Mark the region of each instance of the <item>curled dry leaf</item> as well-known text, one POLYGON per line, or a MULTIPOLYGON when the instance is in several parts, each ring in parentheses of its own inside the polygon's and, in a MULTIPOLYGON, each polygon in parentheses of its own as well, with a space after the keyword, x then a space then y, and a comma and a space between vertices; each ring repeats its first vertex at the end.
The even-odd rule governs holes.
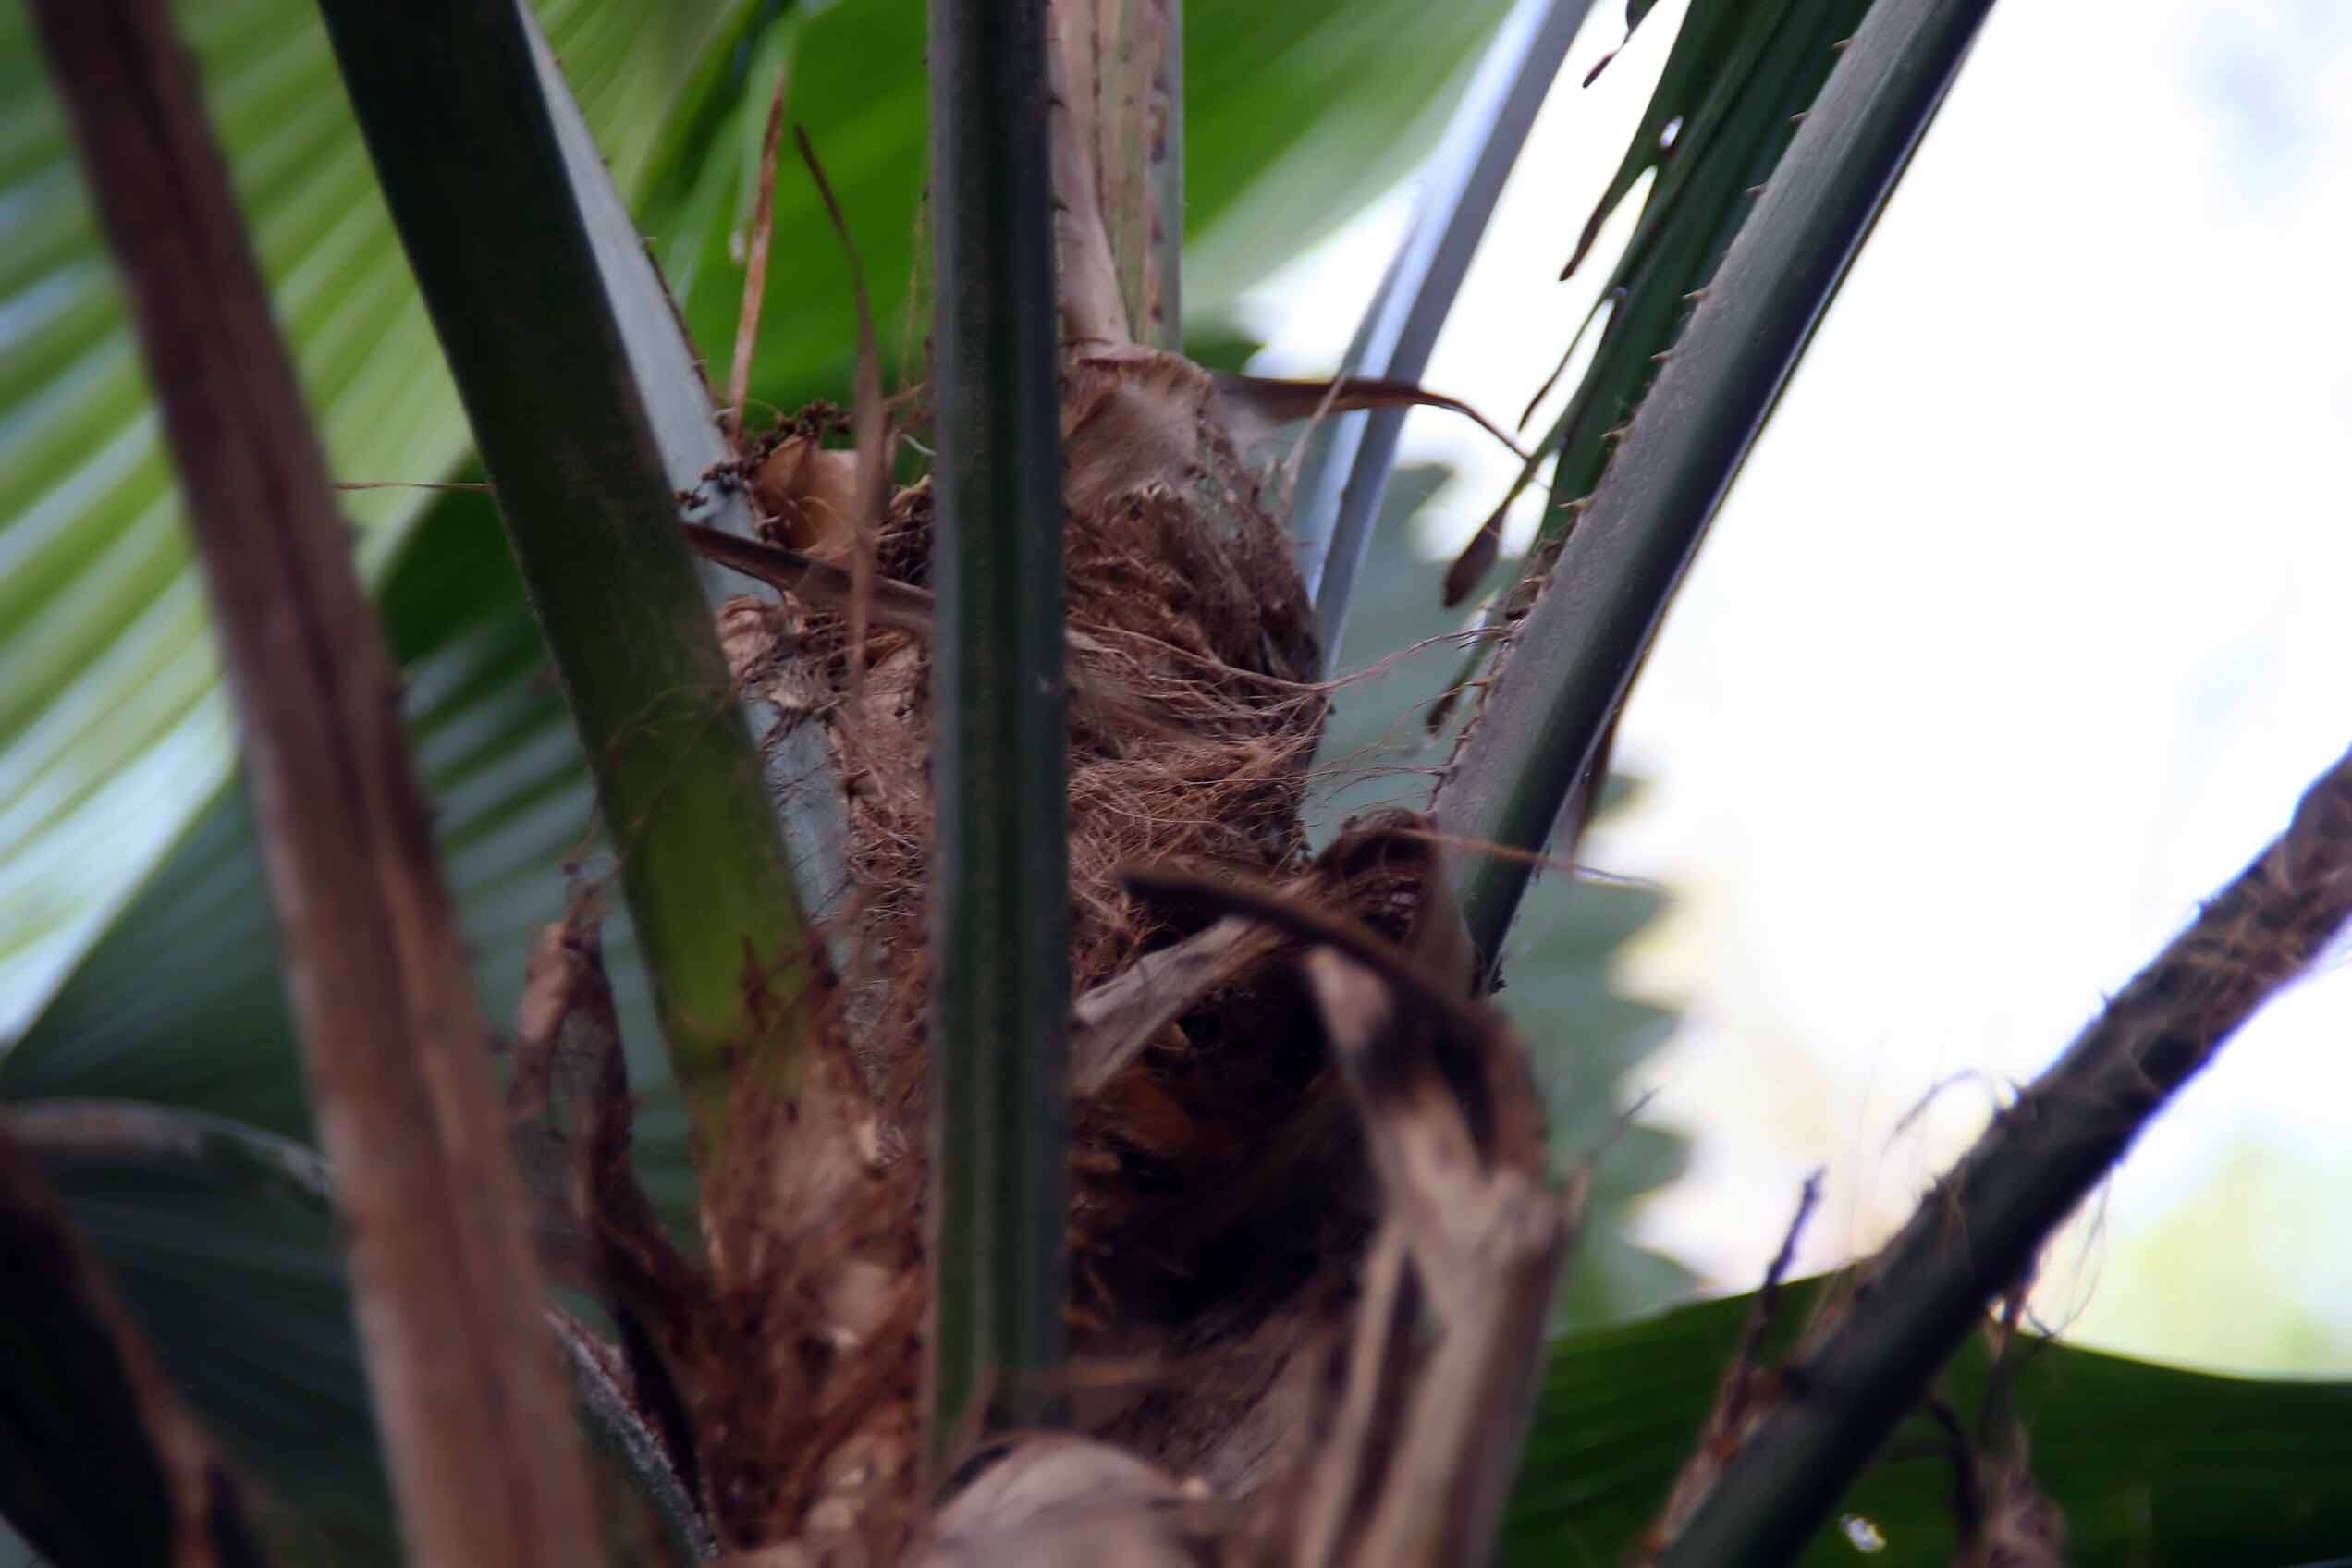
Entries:
POLYGON ((751 480, 753 501, 781 544, 819 562, 845 568, 854 556, 858 516, 859 459, 854 451, 824 447, 813 435, 792 435, 780 441, 759 461, 751 480))
POLYGON ((534 1239, 554 1273, 597 1296, 611 1312, 619 1343, 609 1350, 561 1309, 549 1307, 549 1320, 564 1348, 575 1394, 619 1442, 649 1497, 689 1539, 716 1543, 693 1497, 698 1464, 692 1426, 670 1359, 708 1287, 668 1240, 631 1165, 632 1110, 623 1050, 592 900, 582 899, 562 922, 544 928, 530 957, 518 1012, 516 1063, 508 1092, 508 1126, 531 1207, 534 1239))
POLYGON ((2022 1288, 2011 1292, 2002 1304, 1998 1317, 1982 1330, 1992 1352, 1991 1371, 1973 1439, 1942 1400, 1929 1401, 1929 1409, 1951 1438, 1954 1470, 1954 1513, 1959 1535, 1953 1568, 2064 1568, 2067 1533, 2064 1516, 2036 1481, 2030 1464, 2028 1434, 2012 1412, 2011 1389, 2019 1368, 2039 1346, 2019 1334, 2027 1292, 2022 1288))
POLYGON ((1174 945, 1150 951, 1079 998, 1073 1007, 1072 1058, 1073 1092, 1083 1098, 1099 1093, 1148 1046, 1217 987, 1231 983, 1280 944, 1278 939, 1257 924, 1229 915, 1174 945))
POLYGON ((1521 460, 1531 465, 1540 460, 1519 447, 1508 432, 1464 401, 1406 381, 1390 378, 1346 376, 1334 379, 1292 379, 1219 374, 1212 377, 1238 442, 1247 450, 1275 426, 1320 418, 1331 414, 1387 408, 1431 407, 1457 413, 1471 420, 1521 460))
POLYGON ((2022 1449, 2006 1457, 1980 1457, 1974 1461, 1979 1510, 1954 1559, 1954 1568, 2064 1568, 2067 1562, 2065 1520, 2052 1501, 2039 1488, 2022 1449))
POLYGON ((523 991, 518 1006, 516 1050, 507 1092, 509 1133, 530 1206, 534 1241, 552 1268, 575 1280, 594 1274, 594 1250, 574 1182, 598 1117, 610 1118, 614 1102, 627 1100, 627 1080, 617 1023, 593 919, 577 910, 570 919, 544 927, 527 961, 523 991))
POLYGON ((1038 1434, 997 1442, 964 1464, 969 1477, 934 1520, 927 1539, 911 1560, 916 1568, 1191 1568, 1202 1562, 1229 1522, 1229 1510, 1199 1487, 1188 1488, 1160 1468, 1118 1447, 1066 1435, 1038 1434))
POLYGON ((1259 1488, 1257 1530, 1287 1543, 1286 1561, 1318 1563, 1412 1563, 1478 1559, 1488 1550, 1526 1425, 1555 1281, 1580 1195, 1554 1193, 1546 1173, 1540 1104, 1523 1053, 1497 1015, 1471 1000, 1469 946, 1435 876, 1437 854, 1416 819, 1400 813, 1341 841, 1329 860, 1360 862, 1368 849, 1407 855, 1416 876, 1401 944, 1308 896, 1233 877, 1131 870, 1129 885, 1159 900, 1183 901, 1269 926, 1309 949, 1305 973, 1378 1184, 1378 1221, 1347 1343, 1319 1380, 1312 1354, 1296 1361, 1293 1415, 1319 1434, 1310 1457, 1285 1467, 1292 1485, 1259 1488), (1438 1335, 1425 1345, 1415 1327, 1426 1315, 1438 1335))
POLYGON ((1444 1008, 1329 947, 1311 955, 1307 967, 1332 1045, 1353 1091, 1379 1182, 1384 1219, 1358 1324, 1347 1400, 1315 1478, 1300 1525, 1298 1562, 1326 1563, 1478 1562, 1489 1551, 1529 1419, 1555 1282, 1568 1250, 1582 1185, 1555 1194, 1545 1174, 1540 1110, 1522 1054, 1499 1019, 1487 1011, 1444 1008), (1406 1353, 1412 1300, 1422 1301, 1438 1334, 1433 1348, 1406 1353))

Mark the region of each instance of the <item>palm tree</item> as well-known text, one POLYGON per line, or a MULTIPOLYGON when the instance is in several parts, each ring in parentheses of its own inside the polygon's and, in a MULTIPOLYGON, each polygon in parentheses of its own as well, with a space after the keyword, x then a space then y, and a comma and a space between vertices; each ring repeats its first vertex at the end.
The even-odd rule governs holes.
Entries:
MULTIPOLYGON (((1534 869, 1566 853, 1603 790, 1608 737, 1704 527, 1964 55, 1984 0, 1697 3, 1594 227, 1653 169, 1591 372, 1527 469, 1555 457, 1548 525, 1484 619, 1487 660, 1427 809, 1362 817, 1311 845, 1304 814, 1337 649, 1393 454, 1396 412, 1583 6, 1523 5, 1466 98, 1421 228, 1399 256, 1348 375, 1324 386, 1212 371, 1182 351, 1186 118, 1195 148, 1268 100, 1237 87, 1287 26, 1326 46, 1392 25, 1467 49, 1474 7, 1305 7, 1189 18, 1190 72, 1248 105, 1222 121, 1185 92, 1173 0, 933 4, 926 342, 893 399, 859 253, 875 273, 913 261, 836 200, 813 149, 806 187, 780 173, 786 80, 839 165, 913 176, 915 152, 813 111, 850 90, 793 55, 816 24, 764 8, 685 8, 629 33, 627 8, 578 6, 558 55, 526 10, 461 0, 398 10, 325 0, 325 33, 460 402, 378 374, 376 474, 447 471, 469 426, 487 479, 434 511, 378 602, 379 636, 192 81, 158 4, 36 4, 34 13, 127 284, 217 613, 325 1168, 250 1079, 118 1103, 159 1065, 92 1047, 92 991, 178 1035, 225 1024, 229 988, 108 982, 107 949, 216 969, 260 900, 218 886, 228 817, 212 818, 9 1056, 1 1150, 13 1330, 2 1509, 52 1562, 198 1562, 384 1554, 373 1457, 349 1442, 371 1401, 407 1549, 419 1561, 1430 1562, 1570 1543, 1671 1562, 1782 1561, 1811 1543, 1873 1453, 1906 1417, 1931 1432, 1970 1562, 2058 1561, 2068 1505, 2147 1484, 2155 1465, 2079 1413, 2317 1432, 2341 1395, 2175 1375, 2064 1350, 2019 1332, 2016 1297, 2040 1243, 2212 1049, 2352 908, 2352 773, 2314 785, 2295 823, 2002 1119, 1877 1259, 1826 1285, 1547 1343, 1593 1178, 1556 1171, 1525 1032, 1485 999, 1534 869), (501 1131, 459 914, 530 949, 501 1131), (747 394, 760 353, 820 343, 852 387, 848 408, 754 418, 747 394), (492 849, 536 804, 577 839, 584 760, 610 868, 492 849), (578 741, 541 778, 511 766, 502 707, 545 725, 557 712, 534 668, 551 655, 578 741), (410 669, 414 745, 447 800, 472 802, 436 858, 390 692, 410 669), (846 261, 847 322, 764 278, 779 256, 846 261), (630 124, 661 45, 708 63, 690 103, 630 124), (1574 1447, 1591 1412, 1632 1401, 1661 1430, 1602 1456, 1574 1447), (664 214, 690 338, 615 186, 664 214), (340 1218, 359 1349, 334 1330, 325 1204, 340 1218), (725 272, 731 187, 753 195, 740 313, 725 272), (608 176, 566 80, 627 128, 608 176), (1304 469, 1262 460, 1271 435, 1313 418, 1304 469), (690 342, 731 346, 718 417, 690 342), (625 913, 633 952, 608 965, 599 925, 625 913), (557 1367, 599 1439, 582 1464, 557 1367), (676 1086, 666 1125, 631 1077, 676 1086), (485 519, 493 487, 521 593, 485 519), (39 1452, 66 1430, 96 1432, 78 1453, 39 1452)), ((257 128, 248 165, 284 171, 274 72, 256 67, 223 116, 257 128)), ((2340 1503, 2271 1521, 2279 1551, 2317 1550, 2345 1531, 2340 1503)), ((2238 1491, 2151 1543, 2244 1542, 2238 1491)), ((327 342, 365 251, 319 241, 327 342)), ((156 733, 89 723, 70 754, 105 769, 156 733)), ((2152 1538, 2074 1507, 2077 1550, 2140 1550, 2152 1538)), ((914 80, 906 7, 856 14, 914 80)), ((211 47, 269 53, 281 34, 225 11, 211 47)), ((1488 579, 1483 539, 1448 582, 1460 599, 1488 579)), ((430 359, 418 315, 378 354, 430 359)), ((33 356, 58 406, 79 409, 73 377, 33 356)))

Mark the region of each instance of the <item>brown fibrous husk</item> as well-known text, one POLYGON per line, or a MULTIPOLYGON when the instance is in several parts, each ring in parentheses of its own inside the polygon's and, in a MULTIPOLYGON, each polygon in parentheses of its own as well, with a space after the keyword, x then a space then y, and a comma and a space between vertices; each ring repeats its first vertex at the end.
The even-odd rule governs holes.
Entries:
MULTIPOLYGON (((1064 551, 1072 695, 1068 764, 1072 987, 1083 992, 1150 944, 1182 933, 1118 889, 1120 866, 1172 860, 1274 873, 1294 865, 1305 847, 1298 816, 1325 706, 1311 616, 1280 528, 1256 505, 1255 488, 1216 422, 1213 384, 1182 359, 1138 352, 1076 361, 1071 374, 1064 551)), ((770 662, 793 665, 803 683, 798 699, 826 724, 849 810, 851 919, 859 949, 888 964, 850 978, 868 1068, 908 1121, 919 1119, 931 799, 927 765, 931 722, 928 639, 903 629, 874 630, 852 650, 844 614, 805 606, 771 620, 770 662)), ((927 589, 934 514, 927 483, 896 495, 874 541, 876 577, 927 589)), ((734 625, 738 668, 758 660, 734 625)))
MULTIPOLYGON (((729 659, 796 723, 822 724, 847 809, 851 967, 803 1006, 819 1025, 804 1080, 789 1099, 741 1085, 726 1152, 704 1186, 710 1274, 667 1266, 668 1354, 692 1408, 705 1490, 721 1538, 732 1544, 850 1542, 883 1561, 903 1550, 916 1526, 923 1275, 919 1144, 925 1109, 931 728, 929 636, 905 625, 874 626, 852 646, 850 615, 787 594, 781 602, 738 601, 721 618, 729 659)), ((1427 840, 1363 824, 1310 863, 1300 817, 1327 702, 1312 618, 1283 533, 1231 447, 1212 378, 1176 357, 1127 349, 1065 362, 1065 570, 1072 695, 1068 756, 1072 987, 1081 995, 1145 952, 1193 935, 1210 914, 1137 901, 1120 884, 1122 867, 1173 864, 1248 876, 1403 939, 1433 863, 1427 840)), ((1352 1297, 1352 1268, 1376 1217, 1362 1155, 1290 942, 1268 942, 1074 1109, 1071 1403, 1081 1427, 1236 1496, 1280 1472, 1301 1351, 1323 1344, 1352 1297)), ((867 540, 874 579, 928 589, 935 519, 927 483, 900 489, 867 540)), ((778 445, 796 474, 824 472, 811 447, 778 445)), ((778 525, 808 545, 806 514, 778 525)))

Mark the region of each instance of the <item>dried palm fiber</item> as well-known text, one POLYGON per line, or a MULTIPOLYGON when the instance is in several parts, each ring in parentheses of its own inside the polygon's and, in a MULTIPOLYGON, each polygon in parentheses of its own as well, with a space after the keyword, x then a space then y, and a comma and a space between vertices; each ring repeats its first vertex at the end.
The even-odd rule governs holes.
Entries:
MULTIPOLYGON (((1065 556, 1073 692, 1069 757, 1073 987, 1083 992, 1171 929, 1121 893, 1112 874, 1122 864, 1175 860, 1279 873, 1298 862, 1306 772, 1325 709, 1311 616, 1281 529, 1258 505, 1256 482, 1232 448, 1216 381, 1177 356, 1130 351, 1072 356, 1065 371, 1065 556)), ((851 901, 858 948, 875 967, 853 980, 852 1015, 869 1070, 910 1126, 920 1114, 929 823, 929 638, 876 614, 861 649, 851 649, 847 613, 788 595, 784 606, 731 606, 723 629, 739 675, 826 728, 850 815, 851 901)), ((759 488, 778 536, 823 561, 850 558, 850 527, 811 524, 842 492, 822 456, 792 442, 777 448, 790 470, 759 488)), ((931 543, 930 489, 920 482, 895 496, 874 542, 874 576, 880 583, 928 588, 931 543)))
MULTIPOLYGON (((721 628, 735 673, 797 724, 821 726, 847 815, 850 970, 820 998, 805 1081, 789 1098, 746 1084, 727 1159, 706 1182, 715 1277, 671 1333, 693 1394, 712 1504, 730 1546, 854 1541, 872 1562, 896 1558, 923 1509, 913 1485, 922 1280, 919 1158, 899 1158, 925 1124, 929 849, 931 495, 920 482, 882 501, 858 480, 859 454, 825 449, 827 412, 812 410, 744 464, 772 538, 833 585, 729 606, 721 628)), ((1403 939, 1414 933, 1432 860, 1427 843, 1368 825, 1309 864, 1299 818, 1326 704, 1313 621, 1285 533, 1237 447, 1267 420, 1236 383, 1134 343, 1113 282, 1083 135, 1058 134, 1056 186, 1062 248, 1064 565, 1070 638, 1069 811, 1073 997, 1085 997, 1149 954, 1204 938, 1217 913, 1130 899, 1118 872, 1139 864, 1243 876, 1403 939)), ((1254 929, 1194 974, 1201 981, 1089 1084, 1076 1105, 1072 1226, 1075 1414, 1082 1427, 1238 1497, 1282 1472, 1304 1428, 1292 1388, 1350 1307, 1355 1262, 1374 1220, 1371 1182, 1290 937, 1254 929)), ((1088 93, 1063 92, 1057 133, 1068 133, 1088 93)))

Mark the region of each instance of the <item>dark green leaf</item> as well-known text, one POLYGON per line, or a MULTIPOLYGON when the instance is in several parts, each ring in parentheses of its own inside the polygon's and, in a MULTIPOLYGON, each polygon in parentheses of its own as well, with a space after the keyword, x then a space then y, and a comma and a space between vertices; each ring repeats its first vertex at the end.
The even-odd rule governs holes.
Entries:
POLYGON ((212 1153, 190 1158, 143 1158, 124 1151, 105 1156, 32 1141, 29 1147, 78 1228, 104 1262, 131 1317, 189 1405, 228 1455, 255 1477, 282 1517, 276 1521, 291 1562, 398 1563, 390 1497, 375 1445, 364 1374, 330 1213, 308 1152, 253 1139, 230 1125, 183 1117, 182 1125, 212 1153))
MULTIPOLYGON (((1590 250, 1602 226, 1645 173, 1660 167, 1671 152, 1679 164, 1689 165, 1694 146, 1699 145, 1700 112, 1724 88, 1737 89, 1756 49, 1773 33, 1791 7, 1785 3, 1747 4, 1741 0, 1693 0, 1651 96, 1616 171, 1595 206, 1562 272, 1563 277, 1575 272, 1590 250)), ((1637 26, 1648 8, 1646 4, 1638 15, 1629 7, 1628 30, 1637 26)))
MULTIPOLYGON (((2352 1427, 2352 1384, 2249 1380, 2194 1373, 2052 1343, 2032 1341, 2016 1365, 2010 1398, 2027 1436, 2034 1476, 2069 1521, 2069 1562, 2081 1568, 2160 1568, 2213 1563, 2278 1568, 2342 1551, 2352 1539, 2352 1491, 2340 1485, 2352 1427)), ((1505 1563, 1613 1565, 1624 1561, 1661 1506, 1737 1346, 1751 1296, 1683 1308, 1646 1321, 1577 1333, 1556 1344, 1504 1537, 1505 1563)), ((1824 1531, 1802 1560, 1821 1568, 1942 1568, 1953 1559, 1952 1472, 1938 1427, 1916 1416, 1839 1506, 1884 1538, 1884 1551, 1864 1556, 1836 1524, 1824 1531)), ((1964 1422, 1973 1422, 1987 1390, 1988 1355, 1978 1339, 1953 1363, 1943 1390, 1964 1422)), ((1789 1288, 1770 1343, 1784 1349, 1818 1298, 1819 1280, 1789 1288)))
POLYGON ((806 1021, 794 1000, 810 982, 807 926, 785 842, 680 521, 682 496, 695 519, 750 532, 748 508, 735 489, 704 483, 727 451, 713 428, 710 398, 563 80, 527 13, 457 0, 389 11, 366 0, 324 0, 322 10, 369 150, 446 354, 588 758, 673 1063, 701 1138, 717 1154, 733 1072, 790 1085, 806 1021), (752 964, 781 1005, 765 1008, 744 979, 752 964), (563 388, 564 417, 546 417, 549 388, 563 388))
POLYGON ((119 1293, 31 1156, 8 1129, 0 1128, 0 1512, 60 1568, 109 1568, 123 1562, 198 1561, 226 1568, 259 1568, 264 1560, 247 1505, 248 1494, 183 1405, 149 1345, 120 1305, 119 1293))
MULTIPOLYGON (((1645 172, 1658 172, 1635 232, 1598 294, 1611 307, 1595 352, 1567 405, 1535 450, 1537 458, 1558 457, 1536 547, 1550 546, 1574 524, 1573 505, 1590 495, 1611 458, 1611 436, 1644 397, 1688 313, 1692 295, 1704 288, 1795 133, 1797 116, 1817 95, 1835 59, 1834 43, 1851 34, 1870 0, 1730 6, 1701 0, 1692 8, 1623 161, 1590 219, 1568 266, 1574 272, 1605 221, 1645 172)), ((1450 603, 1465 598, 1490 570, 1500 508, 1447 578, 1450 603)), ((1539 464, 1530 461, 1518 486, 1533 481, 1539 464)))
POLYGON ((935 320, 936 521, 931 565, 939 602, 932 662, 935 820, 930 1047, 935 1100, 932 1201, 933 1294, 926 1439, 934 1456, 947 1452, 973 1422, 1034 1424, 1047 1410, 1042 1380, 1057 1371, 1063 1353, 1069 1111, 1070 879, 1057 258, 1045 0, 999 0, 1000 8, 937 0, 931 6, 934 195, 938 267, 959 286, 939 294, 935 320))
MULTIPOLYGON (((16 1110, 8 1124, 106 1268, 128 1312, 192 1413, 259 1489, 265 1525, 280 1563, 398 1564, 403 1558, 375 1429, 324 1169, 308 1147, 227 1119, 121 1102, 55 1102, 16 1110)), ((668 1554, 656 1548, 649 1480, 601 1419, 586 1422, 616 1562, 671 1562, 687 1550, 673 1534, 668 1554)))
MULTIPOLYGON (((1484 692, 1481 721, 1439 790, 1437 811, 1448 831, 1530 850, 1550 843, 1563 806, 1599 753, 1668 601, 1818 323, 1942 99, 1949 74, 1904 75, 1900 97, 1833 49, 1844 17, 1827 4, 1784 18, 1741 80, 1723 88, 1781 114, 1788 87, 1840 60, 1809 118, 1718 263, 1708 263, 1726 202, 1746 199, 1719 169, 1691 220, 1714 226, 1708 239, 1685 229, 1683 243, 1710 270, 1709 295, 1694 312, 1657 384, 1678 388, 1672 410, 1651 418, 1636 410, 1604 478, 1550 573, 1550 586, 1518 628, 1505 674, 1484 692)), ((1491 964, 1531 873, 1526 864, 1494 856, 1459 867, 1456 887, 1474 940, 1491 964)), ((1725 169, 1748 167, 1770 153, 1770 139, 1745 147, 1723 136, 1725 169)), ((1554 501, 1570 500, 1576 452, 1565 455, 1554 501)), ((1555 505, 1549 525, 1563 529, 1571 519, 1555 505)))

